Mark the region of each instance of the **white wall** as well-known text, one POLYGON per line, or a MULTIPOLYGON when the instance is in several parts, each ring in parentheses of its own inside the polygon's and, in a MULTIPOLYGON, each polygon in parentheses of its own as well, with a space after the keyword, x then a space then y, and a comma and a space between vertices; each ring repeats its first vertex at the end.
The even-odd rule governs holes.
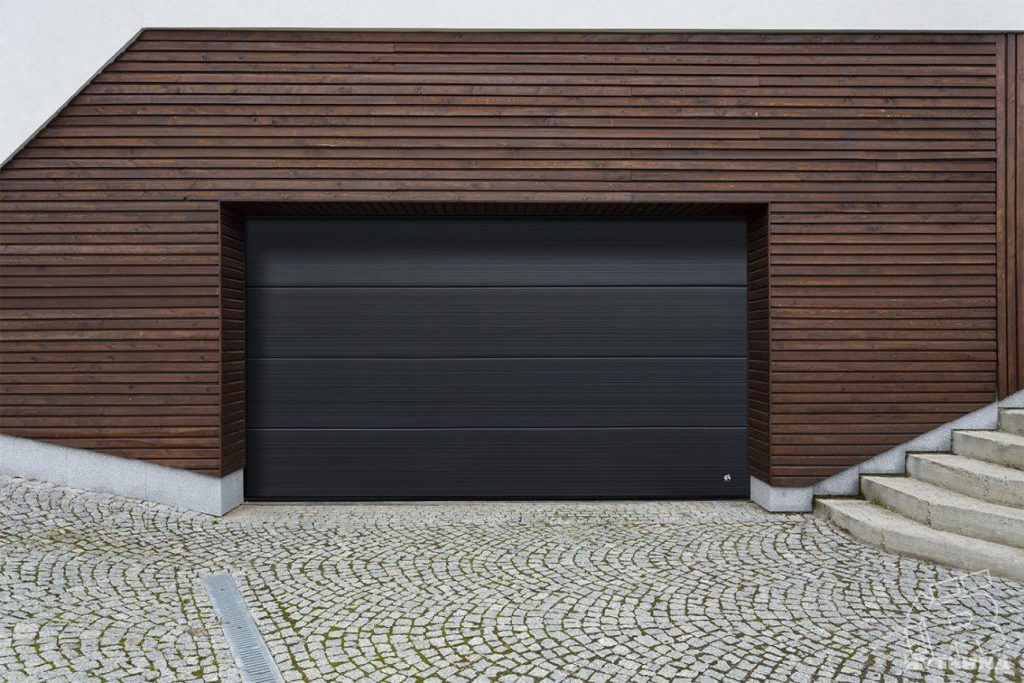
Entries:
POLYGON ((0 159, 7 159, 143 27, 500 29, 825 30, 922 30, 995 31, 1024 30, 1024 0, 0 0, 0 159))

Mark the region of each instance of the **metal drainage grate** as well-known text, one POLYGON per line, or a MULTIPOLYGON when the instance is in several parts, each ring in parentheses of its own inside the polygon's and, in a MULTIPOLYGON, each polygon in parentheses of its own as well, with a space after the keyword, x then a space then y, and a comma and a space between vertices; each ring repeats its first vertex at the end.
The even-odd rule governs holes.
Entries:
POLYGON ((283 679, 269 651, 230 574, 226 572, 204 576, 204 582, 241 675, 243 683, 283 683, 283 679))

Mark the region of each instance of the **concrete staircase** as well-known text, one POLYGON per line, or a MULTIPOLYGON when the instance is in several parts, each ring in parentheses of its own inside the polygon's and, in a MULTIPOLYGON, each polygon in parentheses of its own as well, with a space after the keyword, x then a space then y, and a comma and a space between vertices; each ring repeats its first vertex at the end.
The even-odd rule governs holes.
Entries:
POLYGON ((987 570, 994 575, 1024 581, 1024 409, 1000 409, 998 429, 990 431, 960 430, 953 432, 951 453, 907 453, 906 475, 863 475, 860 479, 861 498, 818 498, 814 504, 815 513, 826 518, 861 541, 898 553, 972 571, 987 570))

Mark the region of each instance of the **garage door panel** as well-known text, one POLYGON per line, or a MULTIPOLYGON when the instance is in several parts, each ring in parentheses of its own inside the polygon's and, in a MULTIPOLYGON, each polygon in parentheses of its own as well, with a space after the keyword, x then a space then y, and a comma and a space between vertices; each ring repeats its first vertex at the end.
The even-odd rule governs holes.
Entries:
POLYGON ((253 219, 246 223, 250 257, 247 270, 248 284, 260 286, 473 286, 746 285, 745 227, 735 219, 704 219, 688 221, 683 229, 678 221, 608 221, 549 219, 415 220, 253 219))
POLYGON ((247 222, 247 453, 246 496, 257 498, 392 499, 399 498, 678 498, 745 497, 750 490, 746 466, 746 228, 744 218, 608 220, 549 218, 504 219, 470 217, 449 219, 281 218, 251 219, 247 222))
POLYGON ((248 363, 250 423, 264 428, 565 427, 652 426, 742 426, 745 421, 745 361, 741 359, 581 359, 553 358, 549 359, 373 359, 344 360, 302 359, 255 360, 248 363))
POLYGON ((704 498, 749 496, 749 484, 746 474, 744 429, 557 429, 553 430, 256 430, 250 435, 249 451, 262 465, 246 475, 246 484, 267 498, 426 499, 535 498, 669 498, 692 497, 695 490, 704 498))
POLYGON ((648 356, 743 356, 745 352, 745 287, 483 288, 256 288, 249 290, 250 357, 323 357, 346 358, 392 356, 405 357, 648 356))

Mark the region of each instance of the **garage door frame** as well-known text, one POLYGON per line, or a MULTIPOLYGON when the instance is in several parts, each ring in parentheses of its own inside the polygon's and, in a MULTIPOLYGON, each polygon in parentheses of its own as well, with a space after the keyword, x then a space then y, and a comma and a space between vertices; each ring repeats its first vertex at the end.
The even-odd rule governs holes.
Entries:
POLYGON ((352 203, 318 202, 287 204, 222 204, 222 211, 222 350, 222 440, 225 459, 234 458, 241 467, 245 458, 245 222, 248 216, 414 217, 430 216, 439 217, 471 216, 484 217, 524 216, 599 217, 694 217, 744 214, 747 218, 747 471, 753 476, 767 480, 770 426, 768 416, 768 377, 770 348, 768 330, 768 279, 767 244, 769 206, 762 204, 708 204, 649 202, 564 203, 528 202, 510 203, 438 202, 352 203))

